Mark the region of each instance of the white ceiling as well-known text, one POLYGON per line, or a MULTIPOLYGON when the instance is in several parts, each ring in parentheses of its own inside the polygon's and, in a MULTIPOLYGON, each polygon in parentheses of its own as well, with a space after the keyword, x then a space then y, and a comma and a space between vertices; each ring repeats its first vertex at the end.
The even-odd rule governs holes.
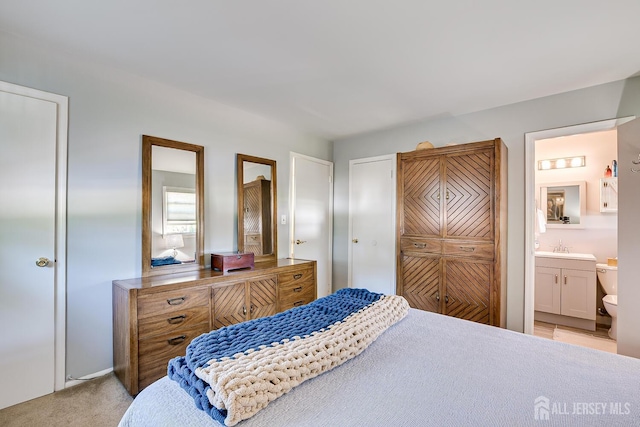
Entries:
POLYGON ((105 64, 288 124, 330 140, 434 117, 466 113, 627 78, 640 72, 640 0, 387 0, 165 0, 1 0, 0 5, 0 30, 42 42, 89 60, 105 64))

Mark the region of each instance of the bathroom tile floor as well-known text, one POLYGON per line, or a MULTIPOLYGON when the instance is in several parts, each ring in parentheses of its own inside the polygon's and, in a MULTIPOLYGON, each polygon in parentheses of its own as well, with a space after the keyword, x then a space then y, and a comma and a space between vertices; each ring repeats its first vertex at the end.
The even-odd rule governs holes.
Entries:
POLYGON ((589 331, 565 326, 552 324, 538 321, 534 321, 534 335, 540 337, 554 340, 561 341, 609 352, 616 353, 617 349, 616 341, 608 337, 608 327, 597 327, 595 331, 589 331))

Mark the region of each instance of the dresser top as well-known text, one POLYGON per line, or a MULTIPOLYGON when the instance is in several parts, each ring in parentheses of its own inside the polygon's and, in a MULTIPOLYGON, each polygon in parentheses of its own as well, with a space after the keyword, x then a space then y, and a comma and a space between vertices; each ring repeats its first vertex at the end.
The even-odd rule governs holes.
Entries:
POLYGON ((113 285, 126 289, 149 289, 162 287, 163 290, 172 285, 180 286, 188 283, 191 285, 198 285, 200 281, 204 285, 222 281, 226 281, 235 279, 244 280, 248 277, 264 274, 276 273, 288 267, 304 266, 306 264, 312 266, 316 261, 287 258, 272 261, 256 263, 255 268, 230 271, 225 273, 209 268, 205 268, 198 270, 181 273, 134 278, 113 280, 113 285))

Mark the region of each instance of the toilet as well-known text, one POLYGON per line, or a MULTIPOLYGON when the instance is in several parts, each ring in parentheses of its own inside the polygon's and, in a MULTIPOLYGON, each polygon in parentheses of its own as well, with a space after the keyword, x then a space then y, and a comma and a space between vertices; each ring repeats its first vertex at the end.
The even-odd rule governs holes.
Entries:
POLYGON ((608 333, 611 339, 617 339, 617 277, 617 266, 610 266, 607 264, 601 264, 596 264, 597 275, 600 283, 605 295, 602 299, 606 310, 611 315, 611 327, 608 333))

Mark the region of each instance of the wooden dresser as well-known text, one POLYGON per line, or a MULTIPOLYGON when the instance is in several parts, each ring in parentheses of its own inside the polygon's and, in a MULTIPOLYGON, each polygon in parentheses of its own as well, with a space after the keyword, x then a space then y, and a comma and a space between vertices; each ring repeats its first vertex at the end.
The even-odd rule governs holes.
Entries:
POLYGON ((485 141, 397 154, 398 189, 397 194, 397 293, 405 297, 412 307, 453 316, 482 323, 504 327, 506 319, 506 212, 507 204, 506 165, 507 149, 500 139, 485 141))
POLYGON ((185 354, 186 347, 192 339, 208 331, 243 321, 270 315, 313 301, 316 297, 316 261, 281 259, 274 262, 258 263, 254 269, 224 273, 207 269, 186 273, 113 281, 113 308, 114 372, 130 394, 135 395, 145 387, 166 374, 168 361, 172 358, 185 354))

